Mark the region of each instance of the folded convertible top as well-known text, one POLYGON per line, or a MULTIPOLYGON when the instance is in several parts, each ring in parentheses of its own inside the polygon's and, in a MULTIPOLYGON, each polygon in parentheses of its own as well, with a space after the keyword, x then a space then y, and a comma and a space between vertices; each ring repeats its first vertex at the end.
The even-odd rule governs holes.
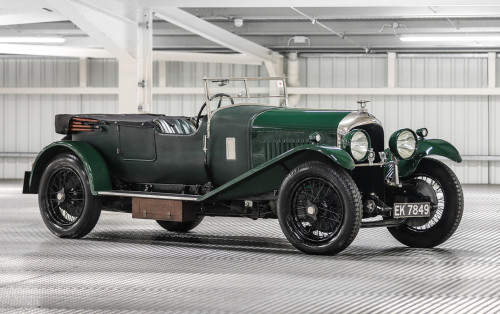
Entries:
POLYGON ((170 119, 181 118, 187 119, 184 117, 173 117, 157 114, 59 114, 55 116, 55 131, 59 134, 67 134, 71 131, 91 131, 94 127, 98 125, 113 124, 131 126, 149 127, 153 128, 155 125, 152 120, 159 119, 169 122, 170 119))

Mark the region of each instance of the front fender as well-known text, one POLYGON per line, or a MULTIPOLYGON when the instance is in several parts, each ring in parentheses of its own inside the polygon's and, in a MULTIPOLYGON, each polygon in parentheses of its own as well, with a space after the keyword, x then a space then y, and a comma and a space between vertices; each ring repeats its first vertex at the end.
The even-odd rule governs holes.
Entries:
POLYGON ((198 201, 205 202, 203 201, 226 200, 261 194, 279 189, 284 179, 293 168, 305 162, 317 160, 325 162, 330 162, 348 170, 354 169, 355 163, 347 152, 337 147, 306 144, 294 148, 252 169, 233 179, 201 197, 198 201))
POLYGON ((444 140, 438 139, 419 139, 417 151, 415 155, 412 159, 406 160, 401 160, 399 163, 399 173, 401 177, 404 177, 412 174, 416 169, 422 158, 426 156, 433 155, 437 155, 445 157, 449 159, 458 163, 462 162, 462 159, 457 149, 453 145, 448 142, 444 140))
POLYGON ((37 193, 39 185, 43 172, 50 161, 56 156, 62 153, 72 153, 78 157, 82 162, 88 177, 92 194, 96 196, 98 191, 103 191, 112 189, 108 168, 104 160, 97 150, 87 143, 75 141, 58 141, 46 146, 38 155, 33 165, 30 178, 29 187, 29 191, 32 193, 37 193))
POLYGON ((355 164, 352 158, 346 151, 341 149, 337 147, 318 145, 307 144, 296 147, 285 153, 269 161, 270 162, 276 159, 282 159, 294 154, 298 152, 305 151, 317 152, 322 154, 336 164, 348 170, 352 170, 355 168, 355 164))

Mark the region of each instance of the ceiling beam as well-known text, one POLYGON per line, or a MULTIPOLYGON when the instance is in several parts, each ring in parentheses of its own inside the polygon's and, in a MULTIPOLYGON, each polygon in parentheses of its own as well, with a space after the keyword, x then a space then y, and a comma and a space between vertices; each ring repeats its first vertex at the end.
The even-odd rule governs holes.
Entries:
POLYGON ((275 8, 280 7, 362 7, 409 7, 414 6, 418 7, 437 6, 464 6, 468 7, 487 6, 499 6, 498 0, 479 0, 475 1, 465 0, 434 0, 430 1, 408 0, 404 1, 398 0, 381 0, 377 1, 367 0, 352 0, 348 1, 330 0, 309 0, 306 2, 303 0, 276 0, 272 1, 264 0, 240 1, 228 0, 213 0, 209 1, 203 0, 141 0, 140 5, 147 7, 181 7, 186 8, 190 7, 209 8, 262 7, 271 7, 275 8))
POLYGON ((191 32, 230 49, 240 53, 256 57, 264 61, 272 62, 271 50, 241 37, 201 19, 185 11, 178 8, 171 8, 165 9, 153 8, 156 16, 191 32))
POLYGON ((127 40, 128 26, 123 21, 109 16, 87 7, 67 0, 46 0, 52 9, 71 20, 72 22, 100 44, 116 58, 121 61, 133 63, 135 60, 134 55, 130 55, 129 44, 127 40))
POLYGON ((29 24, 37 23, 54 22, 67 20, 68 19, 56 13, 43 10, 38 10, 40 11, 21 13, 0 15, 0 26, 10 25, 29 24))
POLYGON ((263 61, 258 58, 241 54, 233 54, 199 53, 176 51, 153 51, 153 60, 166 61, 194 62, 222 63, 238 64, 261 65, 263 61))
POLYGON ((3 54, 28 55, 47 56, 70 57, 76 57, 81 58, 85 57, 98 58, 112 58, 112 55, 107 51, 103 49, 81 48, 60 46, 36 45, 12 44, 0 44, 0 52, 3 54))

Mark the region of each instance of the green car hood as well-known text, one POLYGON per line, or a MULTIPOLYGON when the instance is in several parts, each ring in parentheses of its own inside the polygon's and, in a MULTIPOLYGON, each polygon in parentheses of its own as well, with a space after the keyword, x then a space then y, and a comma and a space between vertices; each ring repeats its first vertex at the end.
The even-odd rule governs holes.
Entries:
POLYGON ((310 143, 309 135, 315 132, 319 132, 321 136, 321 145, 325 145, 334 147, 337 146, 337 129, 340 121, 353 111, 299 109, 275 108, 261 113, 256 116, 253 122, 251 132, 252 165, 255 167, 274 158, 295 147, 310 143))

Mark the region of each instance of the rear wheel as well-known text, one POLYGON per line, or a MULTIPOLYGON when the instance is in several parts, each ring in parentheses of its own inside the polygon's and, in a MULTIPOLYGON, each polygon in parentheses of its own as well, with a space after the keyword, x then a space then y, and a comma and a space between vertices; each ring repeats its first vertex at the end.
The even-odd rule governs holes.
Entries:
POLYGON ((343 169, 318 162, 307 162, 295 168, 285 179, 280 189, 278 201, 278 218, 283 232, 292 245, 301 251, 308 254, 315 254, 332 255, 340 252, 349 246, 357 234, 361 223, 361 196, 353 180, 343 169))
POLYGON ((91 193, 88 177, 80 160, 74 156, 69 154, 64 154, 56 157, 50 162, 42 176, 39 191, 39 203, 41 215, 45 224, 51 232, 60 237, 69 238, 79 238, 84 236, 90 232, 96 224, 99 218, 101 210, 100 199, 91 193))
POLYGON ((417 192, 429 198, 434 205, 429 218, 415 218, 407 219, 404 224, 397 227, 388 228, 391 234, 400 242, 411 247, 427 248, 436 246, 446 241, 456 230, 461 220, 464 202, 462 189, 459 181, 455 174, 443 163, 435 159, 425 158, 420 163, 415 172, 409 177, 404 179, 404 181, 413 181, 417 187, 417 192))
POLYGON ((157 223, 163 228, 169 231, 176 232, 187 232, 193 229, 198 226, 201 222, 203 220, 204 216, 197 216, 197 217, 194 221, 188 222, 182 222, 164 221, 156 220, 157 223))

